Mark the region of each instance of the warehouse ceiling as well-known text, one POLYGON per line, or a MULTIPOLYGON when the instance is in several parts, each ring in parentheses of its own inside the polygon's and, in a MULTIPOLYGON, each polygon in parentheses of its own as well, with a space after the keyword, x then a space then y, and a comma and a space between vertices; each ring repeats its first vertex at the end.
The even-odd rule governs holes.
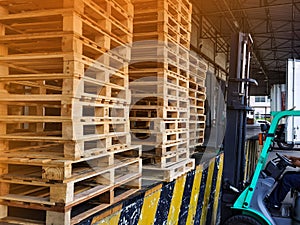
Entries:
POLYGON ((195 0, 194 2, 200 10, 200 15, 204 17, 213 24, 218 31, 220 36, 226 40, 230 45, 231 33, 240 32, 250 33, 254 42, 252 63, 250 76, 258 81, 259 86, 251 88, 251 95, 268 95, 270 90, 270 86, 275 83, 285 83, 286 63, 288 58, 300 58, 300 0, 209 0, 195 0))

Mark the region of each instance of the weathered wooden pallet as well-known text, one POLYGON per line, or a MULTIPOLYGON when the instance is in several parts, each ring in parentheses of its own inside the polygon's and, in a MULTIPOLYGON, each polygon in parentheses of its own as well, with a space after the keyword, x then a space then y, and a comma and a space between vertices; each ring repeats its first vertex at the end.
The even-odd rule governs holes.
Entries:
POLYGON ((200 119, 196 120, 189 120, 189 128, 190 130, 195 132, 201 130, 201 131, 205 129, 205 121, 205 116, 203 116, 202 117, 200 121, 200 119), (204 119, 202 119, 203 117, 204 117, 204 119))
POLYGON ((130 146, 131 139, 129 132, 121 133, 116 133, 116 132, 110 135, 106 134, 102 135, 88 135, 90 136, 80 140, 68 140, 67 138, 63 138, 55 136, 50 136, 46 137, 42 136, 38 136, 37 133, 22 133, 11 135, 0 135, 0 143, 3 147, 1 154, 6 156, 13 157, 23 157, 27 156, 37 158, 46 158, 61 159, 76 160, 101 154, 104 150, 110 151, 122 149, 130 146), (49 144, 53 146, 49 148, 42 147, 49 144))
POLYGON ((201 72, 201 75, 195 75, 191 72, 189 70, 189 80, 190 78, 189 82, 190 86, 195 87, 197 87, 197 85, 200 86, 204 87, 205 86, 206 72, 201 72))
MULTIPOLYGON (((168 1, 157 0, 147 1, 143 1, 139 0, 141 1, 136 1, 134 2, 135 8, 135 17, 144 17, 144 19, 151 20, 149 19, 156 20, 163 20, 164 16, 158 14, 146 17, 142 14, 148 13, 152 13, 153 11, 160 12, 162 13, 171 15, 176 22, 180 23, 183 27, 185 26, 187 22, 191 23, 192 5, 186 1, 184 3, 181 1, 172 0, 168 1)), ((191 27, 187 25, 186 29, 187 28, 189 32, 191 31, 191 27)))
POLYGON ((167 82, 163 77, 152 76, 154 77, 141 77, 140 79, 136 79, 130 83, 130 90, 132 91, 132 95, 138 94, 141 93, 145 93, 162 94, 168 96, 168 95, 177 97, 182 98, 187 98, 187 93, 188 89, 186 88, 187 84, 187 83, 184 79, 180 79, 178 83, 176 77, 171 77, 173 79, 168 79, 170 76, 167 76, 167 82))
MULTIPOLYGON (((11 172, 0 177, 1 186, 7 188, 1 193, 0 200, 0 204, 14 206, 14 204, 26 205, 33 209, 39 209, 60 212, 65 212, 71 209, 75 206, 88 201, 96 197, 101 203, 111 204, 115 202, 113 197, 117 196, 117 189, 123 186, 131 187, 127 189, 140 189, 141 165, 141 161, 139 158, 119 157, 118 158, 113 165, 106 167, 90 165, 92 168, 83 167, 74 169, 72 177, 61 182, 46 182, 30 179, 25 172, 18 171, 15 173, 11 172), (101 202, 101 198, 105 198, 102 202, 101 202)), ((32 170, 30 174, 34 173, 32 170)))
POLYGON ((0 42, 9 49, 13 49, 17 48, 20 52, 25 53, 38 53, 42 52, 50 54, 52 52, 56 53, 64 50, 65 43, 64 45, 65 39, 70 41, 73 39, 76 43, 77 46, 82 48, 82 54, 91 57, 104 61, 108 65, 114 63, 120 63, 127 62, 130 58, 130 46, 126 45, 127 44, 118 43, 111 39, 108 34, 106 34, 103 32, 98 34, 98 38, 102 37, 104 41, 100 42, 94 38, 86 37, 89 34, 83 33, 82 35, 73 33, 72 31, 64 31, 60 30, 58 31, 48 31, 41 33, 19 34, 10 34, 0 37, 0 42), (34 44, 39 41, 39 45, 34 44))
POLYGON ((157 132, 166 132, 179 131, 177 132, 183 131, 188 128, 188 118, 184 119, 172 120, 166 120, 157 118, 137 117, 130 117, 130 128, 133 129, 142 129, 151 130, 157 132))
POLYGON ((130 104, 130 93, 127 86, 123 87, 124 82, 125 80, 128 86, 128 81, 118 77, 111 77, 110 82, 116 82, 114 83, 107 83, 103 81, 97 81, 97 79, 85 78, 70 78, 54 80, 46 79, 38 79, 26 82, 27 76, 21 77, 15 79, 15 81, 7 81, 15 78, 5 77, 1 79, 0 83, 6 83, 6 86, 0 87, 1 94, 0 95, 0 102, 6 102, 9 104, 18 104, 24 102, 28 104, 34 104, 55 105, 56 107, 66 105, 72 105, 76 99, 81 99, 81 101, 88 101, 96 103, 106 102, 109 103, 130 104), (43 80, 49 83, 44 84, 43 80), (119 85, 115 84, 119 81, 119 85))
POLYGON ((201 111, 198 111, 196 110, 200 109, 204 109, 206 96, 200 95, 199 98, 195 97, 189 97, 190 105, 189 103, 190 107, 190 113, 194 114, 196 114, 194 113, 199 114, 199 112, 201 113, 201 111))
MULTIPOLYGON (((57 97, 57 95, 64 93, 64 97, 70 95, 79 98, 83 94, 98 96, 98 99, 102 97, 112 98, 122 98, 128 101, 129 97, 127 92, 123 93, 128 87, 128 67, 125 63, 121 69, 115 69, 100 62, 84 56, 79 56, 73 57, 73 54, 61 52, 57 54, 52 53, 48 54, 36 53, 38 54, 22 54, 5 56, 1 57, 0 61, 8 65, 8 68, 13 69, 17 67, 22 70, 21 64, 24 64, 30 70, 31 74, 8 74, 2 76, 0 82, 7 84, 1 88, 1 97, 3 97, 3 101, 8 94, 24 94, 29 95, 31 94, 36 96, 39 94, 50 95, 47 97, 53 96, 57 97), (41 67, 45 68, 45 72, 40 68, 36 71, 37 67, 40 67, 41 63, 46 63, 41 67), (57 63, 55 67, 51 67, 51 63, 57 63), (53 71, 60 71, 64 68, 64 73, 53 71), (40 94, 36 89, 40 88, 40 94), (86 72, 84 72, 84 68, 86 68, 86 72), (81 69, 76 70, 77 67, 81 69), (26 88, 26 90, 21 90, 26 88)), ((40 101, 43 101, 43 97, 39 97, 40 101)), ((10 97, 6 100, 9 101, 10 97)))
POLYGON ((177 163, 187 159, 189 158, 189 151, 188 151, 185 149, 177 152, 173 152, 167 155, 163 156, 157 156, 155 152, 156 151, 144 151, 142 157, 143 162, 143 166, 153 166, 153 165, 160 168, 166 168, 171 166, 177 163))
POLYGON ((143 94, 133 94, 132 97, 131 109, 134 110, 143 106, 145 110, 146 109, 153 108, 153 106, 163 107, 170 108, 176 108, 180 110, 186 108, 188 108, 189 104, 188 103, 187 98, 172 96, 174 95, 168 95, 149 93, 145 93, 143 94))
POLYGON ((193 170, 195 166, 195 162, 194 159, 186 159, 173 165, 169 167, 163 168, 161 168, 153 166, 144 166, 143 169, 143 175, 142 182, 148 184, 152 182, 162 181, 166 181, 169 182, 184 174, 189 171, 193 170))
POLYGON ((161 68, 160 67, 156 68, 143 68, 135 67, 140 65, 138 64, 134 64, 136 65, 132 65, 132 67, 129 72, 129 77, 130 81, 131 89, 135 86, 133 85, 139 85, 140 82, 157 83, 161 85, 170 85, 174 88, 178 89, 185 90, 188 88, 188 83, 189 83, 186 71, 182 71, 178 68, 176 68, 176 69, 171 67, 167 69, 161 68), (181 73, 177 73, 177 69, 179 72, 181 73), (176 70, 176 72, 174 71, 172 70, 176 70))
POLYGON ((72 205, 65 207, 63 211, 57 210, 53 210, 53 207, 48 207, 34 198, 26 198, 22 199, 13 195, 8 197, 4 200, 2 202, 5 211, 10 212, 9 214, 3 216, 0 220, 0 222, 7 222, 17 224, 56 224, 54 225, 76 224, 95 213, 107 208, 113 204, 125 199, 140 190, 141 184, 141 178, 137 174, 135 177, 133 173, 126 173, 128 174, 118 178, 116 185, 101 191, 101 187, 99 187, 99 194, 94 196, 91 194, 85 193, 85 197, 87 200, 77 205, 72 205))
MULTIPOLYGON (((151 152, 157 156, 157 157, 166 156, 172 155, 180 152, 184 152, 187 151, 188 147, 188 139, 183 139, 174 143, 168 144, 163 144, 157 143, 159 144, 153 143, 149 143, 149 145, 148 145, 145 143, 142 144, 142 152, 144 153, 151 152)), ((133 139, 132 142, 134 144, 141 144, 141 140, 133 139)), ((187 134, 184 136, 188 136, 188 132, 187 134)))
MULTIPOLYGON (((76 12, 76 14, 80 14, 82 19, 87 20, 101 28, 101 29, 106 31, 108 35, 124 43, 128 43, 130 37, 132 32, 132 4, 128 2, 125 5, 125 9, 115 1, 101 1, 101 2, 89 0, 76 1, 76 3, 70 1, 68 4, 63 5, 61 1, 52 1, 50 6, 42 5, 35 0, 33 4, 17 4, 20 9, 13 9, 17 1, 11 0, 9 6, 5 1, 4 5, 9 11, 8 15, 0 18, 8 25, 12 26, 11 31, 15 23, 19 24, 14 31, 18 30, 23 33, 38 32, 45 32, 49 30, 55 30, 59 28, 63 28, 62 23, 63 22, 62 17, 67 18, 68 12, 76 12), (100 21, 101 19, 106 22, 101 24, 93 21, 100 21), (58 26, 52 22, 58 22, 58 26)), ((78 22, 80 22, 80 17, 78 17, 78 22)), ((68 19, 64 20, 67 24, 68 19)))
MULTIPOLYGON (((190 92, 189 96, 192 98, 196 98, 199 97, 199 99, 203 99, 203 95, 205 100, 206 94, 206 87, 203 86, 193 82, 189 82, 189 94, 190 92)), ((204 79, 203 81, 205 81, 204 79)))
POLYGON ((175 49, 171 49, 162 45, 158 44, 154 42, 152 45, 147 41, 143 42, 141 42, 139 46, 135 45, 133 45, 132 52, 132 63, 141 62, 158 62, 165 63, 163 62, 169 63, 172 65, 177 65, 175 66, 186 71, 188 71, 188 58, 189 57, 180 55, 175 45, 175 49))
POLYGON ((63 182, 67 182, 74 179, 79 173, 81 171, 86 171, 86 173, 91 173, 95 170, 98 170, 102 168, 109 167, 113 165, 118 163, 120 158, 125 157, 132 158, 141 156, 141 146, 129 146, 129 147, 111 150, 103 150, 103 152, 96 155, 80 159, 75 161, 71 160, 67 160, 62 158, 42 158, 38 156, 36 157, 25 156, 21 154, 18 156, 13 157, 6 154, 5 153, 1 155, 0 162, 4 167, 10 168, 8 174, 3 174, 2 177, 7 178, 18 178, 18 176, 25 177, 28 179, 43 182, 59 181, 63 182))
POLYGON ((154 106, 148 105, 149 106, 141 105, 133 105, 131 108, 130 113, 130 117, 145 117, 154 118, 167 119, 165 120, 172 119, 176 120, 181 119, 188 118, 188 108, 168 107, 163 107, 155 105, 154 106))
POLYGON ((145 145, 149 145, 158 146, 162 145, 165 146, 170 145, 176 143, 182 143, 183 141, 187 141, 188 137, 188 128, 184 129, 180 131, 173 130, 173 131, 170 130, 166 132, 149 130, 150 129, 131 129, 132 142, 135 143, 139 143, 145 145))
POLYGON ((189 59, 191 66, 194 66, 196 70, 197 69, 201 70, 205 72, 207 71, 207 67, 208 67, 204 60, 199 57, 196 53, 192 53, 189 55, 189 59))
POLYGON ((131 61, 129 72, 129 74, 132 69, 134 69, 134 71, 138 71, 139 69, 140 73, 143 70, 147 71, 148 70, 164 70, 171 73, 187 78, 188 78, 188 68, 185 67, 185 65, 181 66, 174 63, 175 62, 166 58, 151 58, 143 60, 136 59, 131 61))
POLYGON ((190 49, 190 37, 191 33, 187 31, 181 26, 170 16, 166 18, 162 21, 157 21, 152 19, 147 21, 144 17, 148 17, 151 15, 145 15, 141 17, 139 22, 134 22, 134 29, 133 40, 138 41, 154 39, 161 41, 170 42, 170 43, 175 42, 186 49, 190 49))
POLYGON ((170 32, 166 33, 152 32, 143 33, 135 34, 134 39, 132 60, 138 60, 138 57, 143 57, 140 53, 146 53, 147 57, 154 56, 171 56, 173 52, 173 54, 177 54, 180 59, 188 61, 189 57, 189 48, 190 44, 187 40, 181 41, 182 38, 176 33, 170 34, 170 32))

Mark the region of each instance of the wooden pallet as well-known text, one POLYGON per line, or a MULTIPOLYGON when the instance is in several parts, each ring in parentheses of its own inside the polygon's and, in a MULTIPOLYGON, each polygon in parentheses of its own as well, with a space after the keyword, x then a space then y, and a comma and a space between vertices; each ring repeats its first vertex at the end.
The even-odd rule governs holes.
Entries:
MULTIPOLYGON (((99 203, 114 204, 114 196, 117 195, 117 189, 125 185, 133 189, 140 189, 141 165, 141 160, 138 158, 118 157, 114 164, 108 167, 105 167, 90 165, 94 168, 83 167, 74 169, 72 178, 64 180, 63 183, 55 182, 44 182, 35 178, 32 180, 25 171, 21 171, 11 172, 0 177, 1 186, 7 188, 1 193, 0 200, 1 205, 15 206, 13 204, 22 205, 32 209, 39 209, 58 212, 65 212, 75 206, 88 201, 96 197, 101 201, 101 197, 106 199, 99 203)), ((36 173, 40 172, 32 170, 30 174, 36 173)))
POLYGON ((204 78, 205 80, 205 76, 207 71, 207 65, 202 59, 197 56, 196 56, 192 53, 190 54, 189 55, 189 59, 190 65, 189 63, 190 68, 189 70, 192 76, 190 79, 197 83, 196 78, 200 78, 204 75, 203 79, 204 78))
POLYGON ((134 42, 140 43, 144 43, 148 41, 149 40, 156 40, 160 43, 165 45, 169 49, 173 52, 178 53, 183 57, 185 57, 186 56, 181 53, 184 51, 189 51, 190 47, 189 35, 184 35, 180 34, 169 28, 170 29, 164 32, 151 31, 147 32, 148 31, 137 33, 134 36, 134 42))
MULTIPOLYGON (((74 161, 60 158, 55 159, 55 156, 53 159, 45 157, 43 159, 40 155, 36 154, 36 157, 28 155, 24 155, 20 153, 13 157, 8 154, 1 155, 0 162, 4 167, 11 167, 10 171, 11 170, 15 170, 14 174, 17 175, 19 170, 21 174, 26 172, 29 175, 25 176, 29 179, 43 182, 47 182, 56 181, 67 182, 72 179, 72 177, 76 176, 77 171, 84 170, 88 171, 89 169, 93 170, 93 168, 97 169, 101 167, 110 167, 118 162, 120 157, 126 157, 130 158, 135 157, 135 158, 141 156, 141 146, 128 146, 130 147, 110 150, 103 150, 103 152, 93 156, 74 161)), ((13 175, 6 174, 2 176, 6 178, 13 175)))
POLYGON ((155 166, 161 168, 166 168, 171 166, 189 158, 190 155, 188 150, 187 152, 186 149, 182 149, 179 151, 175 152, 171 152, 166 155, 162 156, 157 155, 155 151, 144 151, 142 157, 143 162, 143 166, 155 166))
POLYGON ((169 95, 165 96, 161 94, 156 94, 146 93, 144 94, 134 94, 132 97, 132 104, 131 110, 133 110, 141 108, 141 106, 144 106, 144 109, 151 109, 155 106, 160 107, 171 108, 175 109, 176 108, 181 111, 185 108, 188 108, 189 104, 188 103, 187 98, 178 97, 169 95))
POLYGON ((142 129, 149 130, 157 132, 171 132, 173 131, 180 132, 185 130, 188 129, 188 119, 168 120, 161 119, 157 118, 137 117, 130 117, 130 125, 131 129, 142 129))
POLYGON ((131 135, 133 144, 134 143, 139 143, 145 145, 151 145, 155 146, 164 145, 164 146, 184 141, 187 141, 188 137, 188 128, 185 129, 181 131, 167 131, 169 132, 156 131, 145 129, 131 129, 131 135))
MULTIPOLYGON (((142 145, 142 152, 149 153, 158 157, 164 156, 168 156, 182 152, 187 151, 188 147, 189 149, 189 144, 187 139, 184 140, 178 141, 175 143, 167 144, 163 144, 157 143, 159 144, 151 143, 148 146, 146 143, 142 145)), ((133 139, 132 143, 135 144, 141 144, 141 140, 133 139)))
POLYGON ((165 15, 171 15, 173 19, 189 32, 191 32, 191 13, 192 15, 191 3, 188 3, 188 1, 182 2, 183 1, 169 0, 171 1, 159 0, 143 1, 139 0, 134 2, 135 8, 135 18, 133 19, 140 18, 144 18, 144 20, 166 20, 165 15), (156 12, 163 13, 162 15, 158 14, 154 14, 151 16, 146 17, 144 14, 151 13, 156 12))
MULTIPOLYGON (((131 93, 133 97, 139 97, 139 95, 147 95, 147 94, 151 96, 162 96, 167 98, 170 99, 174 97, 176 98, 180 98, 184 101, 186 101, 188 94, 188 89, 184 87, 173 84, 170 82, 165 83, 164 84, 163 79, 155 77, 149 77, 149 79, 145 78, 139 79, 134 81, 130 83, 130 87, 131 93)), ((185 82, 180 82, 183 83, 185 82)))
POLYGON ((129 78, 131 83, 132 88, 135 84, 138 85, 140 81, 141 82, 149 82, 147 83, 154 82, 152 83, 158 82, 162 85, 169 85, 173 86, 173 88, 185 90, 188 88, 189 81, 188 80, 186 71, 180 70, 178 67, 174 68, 170 67, 166 69, 164 68, 159 67, 155 68, 139 68, 139 64, 136 64, 131 67, 129 74, 129 78))
POLYGON ((27 155, 31 157, 43 158, 47 157, 49 158, 60 159, 77 160, 101 154, 104 151, 111 151, 126 148, 129 146, 131 141, 130 134, 126 132, 127 133, 115 133, 109 136, 107 135, 91 135, 87 138, 83 140, 79 140, 73 141, 55 137, 34 137, 38 134, 35 133, 27 134, 27 136, 23 135, 0 135, 0 144, 5 147, 1 152, 7 156, 12 157, 23 157, 27 155), (52 147, 47 147, 50 145, 52 147))
POLYGON ((149 106, 141 105, 135 105, 131 107, 130 112, 130 117, 142 117, 157 118, 169 120, 170 119, 174 120, 183 119, 185 118, 188 119, 188 110, 187 108, 169 107, 164 107, 153 105, 155 106, 147 105, 149 106))
POLYGON ((192 34, 176 23, 170 15, 167 19, 169 21, 156 21, 152 19, 149 21, 144 18, 152 15, 147 15, 141 17, 139 22, 134 22, 134 34, 133 39, 135 42, 138 41, 149 40, 153 39, 161 41, 165 41, 166 43, 171 42, 169 43, 176 42, 180 46, 187 49, 190 49, 190 35, 192 34))
MULTIPOLYGON (((101 1, 101 4, 97 1, 88 0, 76 1, 76 3, 70 1, 64 5, 62 1, 53 1, 49 4, 42 4, 35 0, 27 4, 17 4, 17 0, 10 0, 8 5, 7 2, 1 3, 9 10, 9 14, 5 17, 1 17, 1 21, 10 26, 9 30, 23 32, 23 33, 38 32, 46 32, 49 30, 55 30, 59 28, 63 28, 62 23, 68 23, 68 20, 73 12, 79 13, 85 24, 89 23, 98 24, 94 21, 99 21, 102 19, 104 23, 96 25, 106 32, 110 36, 121 42, 126 43, 128 42, 132 32, 132 6, 130 2, 125 5, 126 9, 115 1, 101 1), (14 30, 14 24, 18 24, 14 30), (62 20, 63 16, 66 20, 62 20)), ((78 26, 81 22, 80 17, 77 18, 78 26)), ((71 25, 66 29, 71 29, 71 25)))
POLYGON ((114 187, 105 191, 103 189, 102 194, 95 196, 90 196, 90 199, 77 205, 75 205, 67 209, 62 212, 54 211, 50 210, 44 206, 40 207, 41 203, 27 203, 23 201, 19 201, 20 199, 13 196, 4 201, 6 207, 7 213, 0 220, 1 223, 26 224, 56 224, 54 225, 76 224, 94 214, 109 207, 113 204, 121 201, 127 198, 138 191, 141 184, 141 179, 137 176, 134 178, 131 173, 121 179, 119 179, 118 184, 114 187))
POLYGON ((154 183, 160 181, 165 181, 170 182, 180 176, 194 169, 195 165, 195 163, 194 159, 186 159, 184 160, 166 168, 161 168, 153 166, 144 166, 143 169, 143 179, 142 177, 143 186, 146 184, 154 183))
POLYGON ((174 49, 172 49, 168 47, 163 46, 154 42, 151 45, 150 41, 141 42, 141 45, 138 46, 134 44, 132 50, 132 63, 141 62, 155 62, 168 63, 177 67, 183 70, 188 71, 188 57, 185 56, 187 55, 180 55, 175 45, 174 49))

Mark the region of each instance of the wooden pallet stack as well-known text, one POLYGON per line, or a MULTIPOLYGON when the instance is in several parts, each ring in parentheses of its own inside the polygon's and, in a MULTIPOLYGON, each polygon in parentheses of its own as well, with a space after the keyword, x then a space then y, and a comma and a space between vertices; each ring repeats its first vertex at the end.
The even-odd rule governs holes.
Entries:
POLYGON ((136 192, 141 186, 141 146, 131 146, 129 126, 129 114, 130 94, 128 84, 128 62, 130 58, 132 36, 133 4, 128 0, 62 0, 40 1, 7 0, 0 3, 0 134, 0 222, 55 224, 74 224, 94 213, 136 192))
POLYGON ((133 143, 143 145, 143 181, 170 181, 192 169, 194 165, 193 159, 190 159, 189 150, 189 99, 188 95, 189 91, 188 87, 189 83, 189 53, 192 9, 190 1, 164 0, 134 0, 134 24, 132 56, 129 73, 132 96, 130 115, 132 138, 133 143))
POLYGON ((189 64, 189 99, 190 105, 189 103, 190 108, 189 119, 189 141, 190 155, 192 155, 197 148, 197 147, 202 145, 204 141, 204 137, 205 125, 206 118, 204 114, 204 110, 206 95, 206 90, 205 83, 207 67, 206 63, 196 55, 190 53, 189 64))

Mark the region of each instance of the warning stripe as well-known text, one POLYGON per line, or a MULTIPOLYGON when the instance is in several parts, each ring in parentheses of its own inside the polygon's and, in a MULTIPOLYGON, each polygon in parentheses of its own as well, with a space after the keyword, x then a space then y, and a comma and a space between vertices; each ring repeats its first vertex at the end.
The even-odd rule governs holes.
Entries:
POLYGON ((142 191, 134 197, 128 199, 117 206, 105 212, 99 213, 81 222, 81 224, 87 225, 91 224, 96 225, 159 225, 163 224, 174 225, 215 225, 218 220, 220 192, 221 188, 221 180, 223 169, 223 153, 205 163, 209 165, 200 165, 194 170, 182 176, 171 182, 156 185, 146 191, 142 191))
POLYGON ((197 207, 200 191, 200 187, 202 175, 202 171, 203 169, 202 165, 196 168, 192 191, 191 196, 188 213, 186 224, 194 224, 194 221, 197 207))
POLYGON ((204 225, 206 222, 208 209, 208 205, 210 196, 212 180, 213 176, 215 161, 215 159, 212 159, 210 162, 208 170, 208 174, 207 177, 205 190, 203 203, 202 212, 201 216, 200 225, 204 225))
MULTIPOLYGON (((158 203, 158 207, 156 212, 155 215, 155 220, 154 225, 161 225, 165 223, 166 220, 167 222, 170 207, 172 198, 173 196, 175 184, 175 181, 165 184, 161 190, 161 195, 158 203)), ((146 216, 150 216, 148 215, 154 212, 147 212, 146 216)))
POLYGON ((215 190, 214 201, 212 213, 212 218, 211 225, 213 225, 217 224, 218 208, 220 200, 220 195, 222 179, 223 169, 223 155, 219 155, 221 156, 217 158, 218 165, 217 169, 218 171, 216 179, 216 185, 215 190))
POLYGON ((159 200, 160 198, 162 185, 158 185, 155 189, 156 190, 151 189, 146 192, 143 205, 140 218, 138 224, 139 225, 150 225, 154 224, 155 217, 158 205, 159 200), (147 212, 152 212, 150 213, 147 212))
POLYGON ((180 208, 182 201, 184 190, 185 185, 186 181, 186 175, 184 175, 176 180, 175 186, 172 199, 171 204, 169 211, 168 218, 168 225, 177 225, 180 211, 180 208))

